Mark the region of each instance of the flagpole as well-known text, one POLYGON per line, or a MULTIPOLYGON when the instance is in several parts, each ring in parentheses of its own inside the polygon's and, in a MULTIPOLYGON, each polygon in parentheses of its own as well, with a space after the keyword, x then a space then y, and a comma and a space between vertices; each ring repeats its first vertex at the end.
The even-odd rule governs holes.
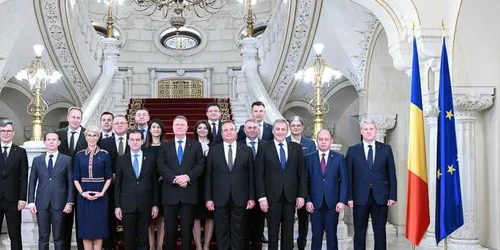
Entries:
POLYGON ((441 25, 441 29, 442 37, 445 37, 444 30, 445 26, 444 28, 444 20, 442 19, 441 25))
POLYGON ((415 244, 412 244, 412 250, 415 250, 415 244))
POLYGON ((447 250, 448 248, 447 236, 444 240, 444 250, 447 250))

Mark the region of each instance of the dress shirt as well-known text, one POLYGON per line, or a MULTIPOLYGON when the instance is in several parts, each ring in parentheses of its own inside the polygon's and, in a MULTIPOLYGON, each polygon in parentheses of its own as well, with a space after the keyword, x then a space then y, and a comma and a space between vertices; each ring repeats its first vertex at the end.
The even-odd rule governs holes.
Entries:
POLYGON ((102 138, 108 138, 113 136, 113 132, 111 131, 107 133, 103 132, 102 133, 102 138))
MULTIPOLYGON (((258 147, 259 143, 258 144, 258 140, 257 138, 252 142, 255 142, 255 146, 254 146, 255 148, 256 153, 258 151, 258 147)), ((246 143, 251 149, 252 145, 251 142, 253 141, 247 138, 246 139, 246 143)))
POLYGON ((55 153, 51 153, 47 152, 45 158, 45 163, 48 168, 48 164, 50 157, 48 156, 53 155, 53 157, 52 158, 54 170, 53 171, 55 170, 55 166, 57 157, 58 155, 58 151, 53 152, 55 153))
POLYGON ((236 158, 237 143, 235 140, 233 143, 229 144, 225 142, 223 142, 224 152, 226 161, 227 163, 229 158, 228 153, 229 147, 227 146, 231 145, 232 151, 232 158, 233 166, 236 158))
POLYGON ((135 153, 131 151, 130 153, 131 155, 131 162, 133 167, 133 163, 135 158, 136 153, 138 155, 137 157, 139 165, 138 164, 139 168, 139 173, 141 172, 142 166, 143 152, 144 151, 140 150, 139 151, 135 153))
POLYGON ((178 148, 179 144, 178 141, 182 141, 181 145, 183 150, 183 153, 185 153, 185 149, 186 141, 187 137, 185 135, 183 139, 178 139, 174 137, 175 143, 176 156, 178 153, 178 148))
POLYGON ((147 138, 148 132, 148 126, 146 126, 143 128, 138 127, 136 128, 140 131, 144 131, 143 133, 143 137, 144 143, 146 138, 147 138))
POLYGON ((212 125, 213 127, 212 123, 215 123, 216 130, 216 134, 214 134, 214 136, 219 133, 219 126, 220 120, 213 121, 209 120, 208 122, 210 126, 210 128, 206 128, 210 131, 212 131, 212 125))
POLYGON ((8 147, 7 150, 7 158, 10 154, 10 153, 12 146, 13 143, 11 142, 8 144, 4 144, 2 141, 0 151, 0 155, 3 154, 4 148, 4 147, 8 147))
POLYGON ((68 126, 67 133, 67 140, 69 147, 70 148, 74 147, 76 150, 76 145, 78 141, 81 131, 82 127, 80 126, 79 125, 78 129, 74 130, 74 131, 69 128, 68 126), (75 145, 70 145, 71 138, 72 134, 72 132, 77 132, 74 135, 74 141, 75 145))
POLYGON ((292 134, 290 137, 292 142, 295 142, 299 144, 301 143, 301 136, 299 136, 298 141, 292 134))
POLYGON ((375 153, 376 148, 375 145, 375 141, 371 142, 373 143, 368 144, 367 142, 363 141, 364 152, 365 154, 366 160, 368 157, 368 153, 369 149, 368 145, 372 145, 373 156, 373 160, 375 159, 375 155, 376 151, 375 153))
POLYGON ((259 122, 259 133, 258 138, 261 139, 262 139, 263 135, 264 123, 264 121, 260 121, 262 122, 259 122))
POLYGON ((123 149, 125 154, 125 150, 128 144, 127 138, 127 134, 125 133, 124 135, 120 136, 119 136, 115 134, 114 139, 115 139, 115 143, 117 151, 118 153, 119 151, 119 142, 120 142, 119 138, 123 138, 123 143, 124 147, 123 149))
MULTIPOLYGON (((286 160, 285 158, 285 162, 288 157, 288 149, 286 140, 283 140, 281 143, 284 145, 282 146, 285 152, 286 160)), ((273 140, 277 151, 278 157, 279 159, 280 153, 280 142, 276 141, 277 140, 273 140)), ((281 159, 280 160, 281 162, 281 159)))
POLYGON ((325 154, 325 162, 326 166, 328 164, 328 160, 330 152, 330 150, 328 150, 324 152, 323 152, 320 150, 318 150, 319 154, 319 162, 321 163, 322 158, 322 154, 325 154))

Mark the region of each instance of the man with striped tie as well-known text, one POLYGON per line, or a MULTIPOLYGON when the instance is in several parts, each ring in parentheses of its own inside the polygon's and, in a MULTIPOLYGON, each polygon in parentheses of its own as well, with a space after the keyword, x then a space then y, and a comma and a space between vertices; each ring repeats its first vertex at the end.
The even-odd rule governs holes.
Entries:
MULTIPOLYGON (((250 250, 255 250, 260 249, 260 244, 263 233, 264 225, 265 215, 262 211, 258 205, 249 210, 248 215, 248 225, 247 238, 249 242, 250 246, 250 250)), ((250 118, 245 121, 244 125, 245 139, 238 142, 245 144, 251 148, 255 160, 259 146, 264 142, 258 138, 259 132, 259 124, 257 120, 253 118, 250 118)))

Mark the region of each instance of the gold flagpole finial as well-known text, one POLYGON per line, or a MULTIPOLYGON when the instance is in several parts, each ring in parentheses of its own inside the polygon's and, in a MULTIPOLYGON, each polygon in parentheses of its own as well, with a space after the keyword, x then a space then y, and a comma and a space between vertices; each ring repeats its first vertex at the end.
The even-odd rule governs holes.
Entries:
POLYGON ((442 20, 441 25, 441 29, 442 37, 444 37, 445 36, 444 31, 444 20, 442 20))
POLYGON ((414 37, 416 35, 414 34, 415 32, 415 22, 412 22, 412 32, 414 37))

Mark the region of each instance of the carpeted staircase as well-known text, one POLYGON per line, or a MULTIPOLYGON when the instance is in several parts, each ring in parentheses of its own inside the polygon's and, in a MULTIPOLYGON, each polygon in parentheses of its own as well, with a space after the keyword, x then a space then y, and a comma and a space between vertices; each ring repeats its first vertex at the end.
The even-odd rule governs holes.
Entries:
POLYGON ((147 99, 131 99, 127 113, 130 128, 135 127, 135 111, 138 109, 143 107, 148 109, 151 119, 157 118, 163 121, 165 125, 166 139, 169 140, 173 138, 172 126, 173 120, 177 115, 184 115, 188 120, 188 137, 193 138, 194 124, 199 120, 203 120, 207 119, 206 114, 206 107, 208 103, 215 102, 221 106, 222 120, 232 119, 232 113, 229 98, 187 98, 171 99, 149 98, 147 99))

